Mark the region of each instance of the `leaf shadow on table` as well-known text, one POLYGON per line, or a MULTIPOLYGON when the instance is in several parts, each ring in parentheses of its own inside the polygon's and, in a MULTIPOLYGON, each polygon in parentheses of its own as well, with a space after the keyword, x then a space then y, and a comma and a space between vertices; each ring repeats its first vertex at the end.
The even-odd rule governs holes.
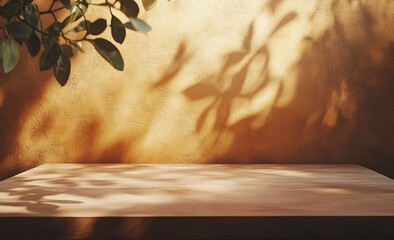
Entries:
MULTIPOLYGON (((40 235, 40 239, 106 239, 111 238, 122 239, 161 238, 165 236, 187 236, 192 233, 200 238, 212 236, 221 237, 244 233, 254 235, 259 218, 234 218, 237 211, 245 211, 244 206, 238 204, 245 200, 244 191, 235 191, 243 189, 250 193, 252 182, 259 182, 259 186, 273 190, 281 187, 285 189, 290 199, 298 199, 294 193, 304 192, 307 197, 311 194, 333 197, 337 199, 353 191, 364 196, 377 190, 377 185, 383 189, 378 191, 381 194, 391 193, 390 182, 383 186, 379 181, 383 177, 375 175, 378 181, 365 181, 363 173, 352 175, 352 167, 327 166, 323 168, 311 165, 292 167, 281 165, 267 165, 262 168, 257 165, 199 165, 179 165, 175 167, 168 165, 86 164, 88 165, 67 165, 33 169, 29 175, 19 175, 5 181, 1 185, 0 192, 4 195, 0 201, 0 208, 9 207, 8 219, 0 215, 1 226, 0 237, 7 239, 27 238, 40 235), (202 213, 194 218, 182 218, 183 213, 202 213), (213 217, 211 212, 218 213, 222 211, 227 214, 213 217), (360 189, 359 181, 364 181, 363 188, 360 189), (118 200, 110 202, 108 200, 111 196, 118 200), (331 177, 334 173, 345 178, 331 177), (6 199, 16 197, 14 202, 6 199), (293 181, 287 182, 287 175, 293 181), (297 182, 307 183, 301 186, 297 182), (129 200, 125 206, 123 200, 129 200), (228 227, 236 229, 230 232, 228 227), (138 201, 142 196, 145 201, 138 201), (121 184, 127 182, 127 187, 121 184), (229 216, 229 211, 235 212, 229 216), (198 226, 205 226, 202 230, 198 226), (270 183, 265 185, 265 180, 270 183), (339 180, 342 184, 336 184, 339 180), (225 199, 223 202, 217 199, 225 199)), ((297 214, 302 213, 302 204, 286 205, 280 204, 273 198, 264 205, 254 206, 245 206, 254 214, 268 211, 297 214)), ((309 197, 309 201, 316 203, 316 198, 309 197)), ((267 227, 263 234, 268 234, 271 228, 267 227)), ((273 197, 268 195, 259 201, 273 197)), ((322 205, 331 201, 324 199, 322 205)), ((371 172, 360 167, 360 171, 371 172)))

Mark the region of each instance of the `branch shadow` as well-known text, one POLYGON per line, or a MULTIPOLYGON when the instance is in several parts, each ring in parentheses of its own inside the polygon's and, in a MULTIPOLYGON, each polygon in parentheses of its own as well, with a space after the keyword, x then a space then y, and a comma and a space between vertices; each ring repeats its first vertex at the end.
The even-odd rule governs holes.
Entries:
MULTIPOLYGON (((332 1, 330 14, 334 23, 318 36, 305 36, 303 43, 303 51, 300 58, 292 67, 297 71, 295 93, 290 103, 285 106, 276 106, 276 101, 272 102, 272 107, 266 121, 257 129, 253 123, 259 118, 258 114, 247 117, 225 129, 234 134, 233 140, 224 156, 211 162, 215 163, 236 163, 243 158, 248 163, 354 163, 366 166, 393 178, 394 174, 394 153, 391 146, 394 142, 393 132, 394 128, 394 113, 389 109, 394 100, 394 65, 392 49, 393 44, 376 26, 378 16, 374 15, 366 4, 357 1, 356 10, 362 34, 346 26, 347 19, 339 10, 341 1, 332 1)), ((229 111, 221 105, 219 111, 228 112, 222 118, 224 122, 229 111)), ((311 14, 311 25, 317 22, 311 14)), ((292 19, 289 13, 285 19, 292 19)), ((278 96, 282 95, 278 90, 278 96)))

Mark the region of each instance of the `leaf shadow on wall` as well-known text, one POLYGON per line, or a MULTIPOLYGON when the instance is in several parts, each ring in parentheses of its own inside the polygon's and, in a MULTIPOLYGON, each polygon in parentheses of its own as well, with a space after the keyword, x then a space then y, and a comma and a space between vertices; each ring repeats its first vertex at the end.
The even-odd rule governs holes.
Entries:
MULTIPOLYGON (((34 107, 41 99, 51 84, 58 84, 54 76, 52 68, 46 71, 39 71, 39 61, 43 48, 41 45, 41 51, 36 57, 31 57, 25 43, 22 46, 18 45, 19 55, 19 61, 15 69, 6 74, 0 69, 0 165, 0 180, 4 179, 38 164, 41 159, 15 159, 14 155, 24 150, 27 148, 20 143, 19 138, 22 129, 28 116, 36 111, 34 107)), ((41 121, 39 125, 32 135, 39 134, 44 135, 50 128, 53 117, 47 114, 41 121)), ((53 22, 52 16, 42 14, 41 18, 43 29, 47 28, 49 24, 53 22)), ((49 8, 50 2, 39 3, 40 8, 46 9, 49 8)), ((57 12, 56 16, 59 18, 65 13, 57 12)))
MULTIPOLYGON (((25 117, 29 114, 32 109, 31 107, 40 99, 48 86, 51 80, 53 80, 51 71, 40 72, 38 69, 38 57, 32 59, 25 47, 20 48, 20 60, 16 69, 6 75, 2 71, 0 74, 1 81, 0 82, 0 148, 0 161, 6 161, 11 151, 16 152, 22 147, 18 143, 18 134, 23 125, 25 117)), ((6 174, 9 176, 15 174, 17 170, 13 170, 6 174)), ((3 178, 3 173, 0 169, 0 174, 3 178)))
MULTIPOLYGON (((293 64, 292 69, 296 72, 295 79, 274 79, 268 66, 273 54, 265 44, 255 52, 248 61, 242 53, 234 52, 228 54, 227 60, 217 77, 219 83, 231 64, 242 62, 240 70, 232 76, 230 86, 224 91, 218 90, 214 84, 199 83, 188 88, 183 92, 192 102, 208 97, 214 97, 213 101, 200 115, 196 123, 196 133, 200 131, 210 113, 215 116, 211 132, 215 139, 212 149, 219 148, 222 141, 226 136, 231 135, 232 139, 224 154, 210 155, 210 163, 352 163, 364 165, 394 178, 394 152, 392 147, 394 143, 394 114, 391 108, 394 101, 394 69, 393 42, 385 38, 381 29, 376 27, 376 20, 369 7, 358 1, 355 10, 359 25, 349 29, 346 18, 340 10, 344 3, 350 6, 354 1, 340 1, 334 0, 331 5, 330 13, 333 23, 322 33, 317 36, 306 36, 302 43, 302 52, 299 59, 293 64), (254 98, 266 88, 268 83, 276 80, 279 85, 269 106, 234 123, 229 122, 233 110, 232 106, 237 99, 254 98), (265 62, 262 67, 260 84, 252 91, 246 94, 242 91, 250 65, 258 54, 265 56, 265 62), (296 81, 290 102, 284 105, 277 102, 285 95, 284 88, 287 81, 296 81), (361 29, 362 33, 356 32, 361 29)), ((297 18, 296 12, 289 12, 279 22, 269 36, 267 41, 288 24, 297 18)), ((244 53, 253 35, 253 23, 244 42, 244 53)), ((320 9, 318 4, 315 11, 310 17, 310 24, 316 24, 315 14, 320 9)), ((275 5, 268 8, 274 14, 281 1, 271 1, 275 5)))
MULTIPOLYGON (((78 127, 84 132, 79 139, 78 148, 84 150, 71 161, 79 163, 130 163, 135 162, 135 157, 132 153, 137 143, 146 136, 147 133, 151 130, 152 124, 159 112, 157 111, 146 111, 143 119, 129 121, 128 123, 133 127, 138 127, 137 133, 133 132, 131 136, 127 134, 124 136, 119 135, 105 146, 96 145, 97 141, 106 130, 103 127, 104 118, 98 115, 89 117, 88 121, 85 122, 78 127)), ((187 52, 187 47, 185 43, 181 42, 174 53, 169 65, 160 74, 157 81, 149 88, 149 101, 154 102, 155 108, 160 109, 165 108, 167 101, 170 96, 162 93, 167 91, 171 82, 171 80, 177 76, 190 59, 190 55, 187 52)), ((115 106, 122 103, 120 101, 113 100, 111 102, 112 106, 115 106)), ((131 127, 126 125, 124 131, 126 131, 131 127)))

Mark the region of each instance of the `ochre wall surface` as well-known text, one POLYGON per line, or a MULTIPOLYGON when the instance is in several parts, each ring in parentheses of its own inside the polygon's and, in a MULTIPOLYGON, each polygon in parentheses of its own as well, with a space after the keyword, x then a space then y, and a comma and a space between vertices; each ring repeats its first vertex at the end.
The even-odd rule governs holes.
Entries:
MULTIPOLYGON (((20 51, 23 57, 15 70, 6 75, 0 73, 0 177, 3 178, 43 163, 89 163, 93 162, 134 163, 360 163, 392 174, 394 153, 394 1, 324 0, 320 1, 298 0, 207 0, 201 1, 159 0, 157 6, 147 13, 142 10, 141 15, 154 29, 147 34, 129 32, 125 43, 119 46, 125 61, 125 70, 121 72, 115 70, 96 53, 88 43, 84 44, 86 52, 73 57, 71 78, 65 87, 60 87, 50 72, 38 72, 38 58, 27 57, 26 49, 20 51)), ((90 15, 102 16, 108 12, 98 8, 91 8, 90 15)))

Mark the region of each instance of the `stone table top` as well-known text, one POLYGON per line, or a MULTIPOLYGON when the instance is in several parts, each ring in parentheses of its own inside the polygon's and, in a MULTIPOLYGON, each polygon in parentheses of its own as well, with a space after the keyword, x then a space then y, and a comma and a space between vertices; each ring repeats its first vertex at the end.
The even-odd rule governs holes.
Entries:
POLYGON ((129 217, 160 216, 394 216, 394 180, 363 167, 355 165, 311 164, 181 164, 44 164, 0 182, 0 217, 17 216, 82 217, 125 216, 129 217))

